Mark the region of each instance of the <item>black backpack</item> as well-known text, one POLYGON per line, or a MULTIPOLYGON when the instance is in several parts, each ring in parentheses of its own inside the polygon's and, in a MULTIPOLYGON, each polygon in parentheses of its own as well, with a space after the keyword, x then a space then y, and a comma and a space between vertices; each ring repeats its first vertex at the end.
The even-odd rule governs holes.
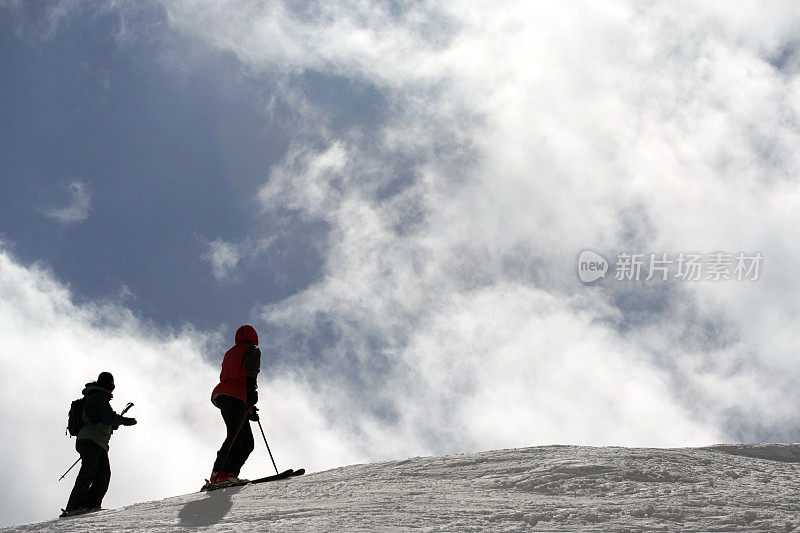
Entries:
POLYGON ((85 398, 82 398, 72 401, 68 416, 67 433, 71 436, 77 436, 83 425, 83 415, 85 398))

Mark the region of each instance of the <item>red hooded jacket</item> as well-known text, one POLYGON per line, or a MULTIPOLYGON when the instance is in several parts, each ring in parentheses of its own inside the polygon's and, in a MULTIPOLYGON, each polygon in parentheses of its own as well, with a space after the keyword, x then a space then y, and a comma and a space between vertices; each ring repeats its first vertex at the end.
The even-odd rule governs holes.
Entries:
POLYGON ((248 378, 251 378, 251 386, 256 387, 256 378, 260 368, 260 351, 257 346, 258 342, 258 334, 251 325, 243 325, 237 331, 235 337, 235 345, 227 351, 223 359, 220 377, 220 382, 214 389, 212 393, 212 403, 217 395, 224 394, 238 399, 247 404, 248 378))

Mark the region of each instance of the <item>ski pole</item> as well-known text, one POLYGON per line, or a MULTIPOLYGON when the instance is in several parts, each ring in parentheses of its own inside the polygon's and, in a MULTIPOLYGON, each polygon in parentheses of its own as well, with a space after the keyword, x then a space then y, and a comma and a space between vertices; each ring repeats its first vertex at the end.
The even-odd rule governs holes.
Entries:
POLYGON ((278 474, 279 474, 278 470, 266 438, 259 418, 258 423, 259 427, 266 446, 274 467, 277 475, 278 474))
POLYGON ((64 478, 80 460, 81 458, 79 457, 72 465, 59 479, 59 481, 63 480, 64 478))
MULTIPOLYGON (((73 469, 81 459, 80 456, 65 473, 60 477, 58 481, 59 481, 63 480, 66 475, 73 469)), ((129 402, 120 414, 120 416, 124 415, 128 410, 134 406, 134 402, 129 402)))
MULTIPOLYGON (((223 465, 226 463, 233 446, 240 433, 241 430, 247 420, 252 408, 253 407, 249 407, 246 411, 242 420, 234 436, 229 445, 223 460, 220 464, 223 465)), ((214 476, 208 481, 212 484, 214 484, 219 475, 217 472, 217 476, 214 476)))

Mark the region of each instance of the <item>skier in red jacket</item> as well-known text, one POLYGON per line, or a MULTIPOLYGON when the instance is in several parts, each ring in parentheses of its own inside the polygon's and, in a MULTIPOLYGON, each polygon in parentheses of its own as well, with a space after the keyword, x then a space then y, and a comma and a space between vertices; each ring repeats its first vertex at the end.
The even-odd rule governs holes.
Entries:
POLYGON ((260 351, 258 347, 258 334, 251 325, 243 325, 237 331, 235 337, 235 345, 225 354, 220 375, 220 382, 212 392, 211 401, 220 410, 227 429, 227 436, 218 452, 208 485, 242 482, 238 477, 241 468, 254 448, 254 440, 248 420, 257 421, 258 417, 256 405, 258 399, 257 388, 257 378, 260 368, 260 351))

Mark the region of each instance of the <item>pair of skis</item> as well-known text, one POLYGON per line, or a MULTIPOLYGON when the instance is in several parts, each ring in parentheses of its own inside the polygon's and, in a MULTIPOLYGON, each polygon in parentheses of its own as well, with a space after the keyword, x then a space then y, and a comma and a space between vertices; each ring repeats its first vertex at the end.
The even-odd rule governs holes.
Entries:
POLYGON ((90 509, 84 508, 68 511, 62 507, 62 513, 58 518, 65 518, 83 515, 100 511, 107 509, 102 508, 92 508, 90 509))
POLYGON ((305 473, 305 469, 302 468, 297 470, 289 469, 275 475, 245 481, 235 482, 229 482, 210 485, 207 483, 201 488, 201 492, 217 490, 218 489, 254 484, 276 481, 302 475, 305 473))
MULTIPOLYGON (((206 484, 201 488, 201 492, 216 490, 222 488, 275 481, 302 475, 306 472, 304 468, 296 470, 289 469, 279 473, 270 449, 259 418, 256 415, 255 420, 257 422, 274 468, 276 472, 276 475, 269 476, 252 480, 248 480, 236 482, 215 483, 211 484, 210 480, 206 480, 206 484)), ((245 413, 245 415, 234 437, 231 441, 225 456, 227 458, 230 453, 235 441, 244 425, 250 418, 251 413, 257 412, 257 408, 251 405, 245 413)))

